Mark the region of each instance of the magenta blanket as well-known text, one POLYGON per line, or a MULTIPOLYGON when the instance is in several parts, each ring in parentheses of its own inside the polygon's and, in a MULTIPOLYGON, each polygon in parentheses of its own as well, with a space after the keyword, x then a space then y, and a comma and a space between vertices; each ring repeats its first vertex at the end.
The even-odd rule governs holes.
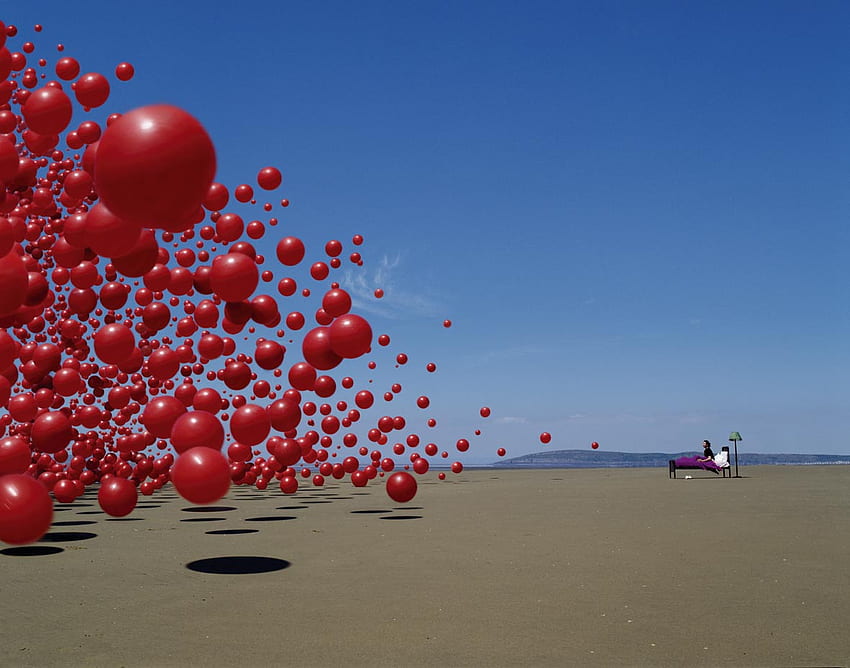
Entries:
POLYGON ((707 461, 699 461, 699 457, 695 456, 691 457, 681 457, 675 460, 674 460, 676 468, 689 469, 699 469, 715 471, 721 470, 721 468, 711 460, 707 461))

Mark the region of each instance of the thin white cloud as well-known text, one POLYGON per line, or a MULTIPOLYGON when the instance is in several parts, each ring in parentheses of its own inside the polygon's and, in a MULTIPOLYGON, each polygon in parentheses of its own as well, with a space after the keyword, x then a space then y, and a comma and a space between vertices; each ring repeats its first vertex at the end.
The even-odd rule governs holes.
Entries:
POLYGON ((527 423, 527 419, 525 417, 513 416, 503 416, 505 417, 500 417, 495 420, 497 423, 504 424, 523 424, 527 423))
POLYGON ((435 299, 421 290, 415 291, 398 279, 396 270, 404 264, 401 252, 391 256, 385 254, 372 264, 367 264, 356 270, 346 269, 341 287, 349 292, 352 298, 353 310, 391 319, 399 319, 412 316, 427 317, 440 317, 440 309, 435 299), (382 298, 375 298, 375 292, 378 288, 384 292, 382 298))

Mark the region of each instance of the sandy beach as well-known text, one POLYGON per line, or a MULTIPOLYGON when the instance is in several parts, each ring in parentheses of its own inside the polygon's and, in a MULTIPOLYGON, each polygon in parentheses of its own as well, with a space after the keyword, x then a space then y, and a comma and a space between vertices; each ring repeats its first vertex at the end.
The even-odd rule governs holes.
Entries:
POLYGON ((35 546, 0 549, 3 601, 0 630, 4 666, 417 666, 830 666, 850 663, 846 624, 850 616, 850 466, 779 467, 744 467, 738 480, 695 471, 693 479, 668 480, 667 470, 474 470, 438 482, 435 474, 422 478, 417 498, 401 507, 390 500, 379 483, 360 490, 347 483, 304 489, 289 498, 278 491, 235 488, 215 506, 201 510, 180 499, 170 487, 141 502, 128 518, 112 519, 101 513, 91 492, 71 506, 58 506, 52 531, 35 546))

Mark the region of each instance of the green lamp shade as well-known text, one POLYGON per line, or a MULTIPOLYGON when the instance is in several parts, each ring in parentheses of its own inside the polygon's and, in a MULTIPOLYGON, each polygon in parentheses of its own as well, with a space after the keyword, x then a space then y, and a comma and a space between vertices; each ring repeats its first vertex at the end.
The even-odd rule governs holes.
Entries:
POLYGON ((733 441, 741 441, 742 439, 740 433, 735 431, 736 432, 731 432, 731 433, 728 440, 733 441))

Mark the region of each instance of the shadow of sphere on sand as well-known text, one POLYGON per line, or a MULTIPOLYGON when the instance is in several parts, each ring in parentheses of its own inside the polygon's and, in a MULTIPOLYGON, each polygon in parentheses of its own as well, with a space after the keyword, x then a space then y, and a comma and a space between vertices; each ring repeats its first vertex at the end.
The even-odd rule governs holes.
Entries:
POLYGON ((288 561, 276 558, 253 556, 223 556, 197 560, 186 564, 186 568, 193 571, 210 574, 255 574, 272 572, 285 569, 292 565, 288 561))
POLYGON ((78 526, 93 525, 98 523, 93 520, 79 520, 73 521, 54 521, 51 526, 58 527, 78 526))
POLYGON ((40 538, 38 542, 71 542, 91 539, 97 537, 97 533, 87 532, 49 532, 40 538))
POLYGON ((380 517, 381 520, 415 520, 422 519, 421 515, 394 515, 388 516, 380 517))
POLYGON ((65 550, 59 547, 43 545, 28 545, 24 546, 12 547, 0 550, 0 554, 8 556, 43 556, 61 553, 65 550))
POLYGON ((224 512, 236 510, 237 508, 233 506, 192 506, 190 507, 186 507, 181 509, 182 512, 196 512, 200 513, 207 512, 224 512))
POLYGON ((257 529, 223 529, 219 530, 210 530, 205 532, 206 534, 211 535, 237 535, 244 534, 257 533, 260 531, 257 529))

